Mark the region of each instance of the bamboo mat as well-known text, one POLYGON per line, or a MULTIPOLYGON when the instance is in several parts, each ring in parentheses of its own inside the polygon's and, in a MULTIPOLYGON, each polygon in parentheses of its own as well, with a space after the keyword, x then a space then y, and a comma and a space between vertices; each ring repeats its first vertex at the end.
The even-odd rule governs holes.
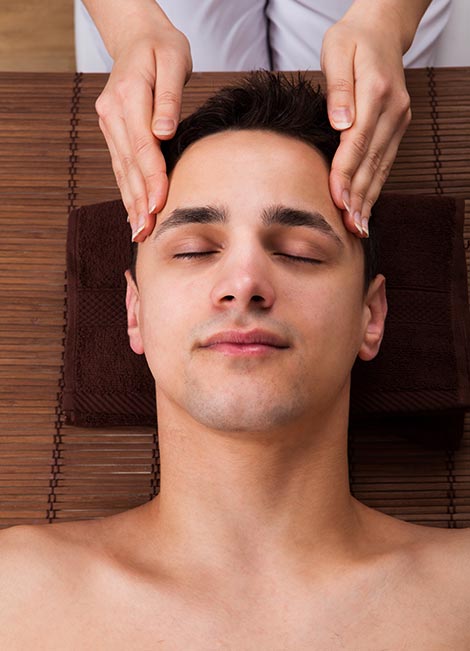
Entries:
MULTIPOLYGON (((94 103, 106 80, 106 74, 0 73, 0 339, 0 528, 16 524, 75 520, 101 517, 132 508, 149 500, 159 491, 158 437, 152 428, 81 429, 65 425, 59 406, 63 377, 63 353, 66 312, 65 246, 67 217, 71 207, 119 198, 105 142, 99 130, 94 103)), ((459 451, 431 449, 377 432, 374 436, 355 434, 350 441, 351 492, 361 501, 388 514, 420 524, 450 528, 470 526, 470 419, 467 413, 464 436, 459 451)), ((466 238, 470 238, 470 67, 406 71, 414 119, 405 137, 385 189, 390 191, 440 193, 466 198, 466 238)), ((187 114, 217 87, 237 77, 238 73, 195 73, 186 90, 183 113, 187 114)), ((311 75, 320 81, 319 72, 311 75)))

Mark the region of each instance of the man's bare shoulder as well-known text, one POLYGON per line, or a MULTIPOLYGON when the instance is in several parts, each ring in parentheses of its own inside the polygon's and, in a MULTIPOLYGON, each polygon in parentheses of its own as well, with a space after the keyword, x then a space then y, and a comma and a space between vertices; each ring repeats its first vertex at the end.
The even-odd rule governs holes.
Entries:
POLYGON ((44 563, 48 554, 49 538, 45 530, 46 525, 35 526, 33 525, 16 525, 0 531, 0 570, 2 579, 1 586, 5 587, 5 579, 11 574, 18 576, 19 572, 28 576, 32 573, 36 576, 47 568, 47 563, 44 563))
POLYGON ((460 585, 470 598, 470 528, 456 529, 451 529, 432 527, 421 527, 426 530, 421 540, 418 540, 416 547, 416 555, 419 566, 423 572, 438 581, 444 581, 446 576, 452 582, 455 589, 460 585))
POLYGON ((27 638, 24 637, 31 622, 35 622, 41 607, 41 603, 47 603, 47 595, 55 585, 53 565, 49 560, 50 556, 47 543, 47 536, 43 535, 41 528, 25 525, 18 525, 0 531, 0 630, 2 630, 2 643, 6 649, 12 649, 21 648, 21 644, 25 643, 27 638))
POLYGON ((19 640, 28 639, 28 627, 37 629, 43 620, 60 615, 60 606, 63 597, 73 589, 74 576, 78 575, 83 561, 75 552, 74 535, 76 529, 64 523, 57 525, 17 525, 0 531, 0 624, 3 648, 16 648, 19 640), (6 644, 11 641, 11 647, 6 644))
POLYGON ((450 609, 456 602, 467 610, 466 615, 470 618, 470 528, 451 529, 408 522, 367 507, 364 513, 368 519, 369 547, 373 554, 374 549, 378 551, 379 568, 384 558, 383 568, 392 568, 391 573, 416 588, 417 594, 429 595, 431 599, 436 596, 435 606, 444 609, 447 603, 450 609), (391 564, 387 565, 384 559, 391 559, 391 564))
MULTIPOLYGON (((76 525, 84 524, 81 522, 67 522, 67 523, 24 525, 17 525, 6 528, 0 531, 0 550, 4 550, 11 557, 19 550, 22 555, 30 552, 36 556, 60 546, 71 542, 77 540, 75 532, 80 531, 76 525)), ((83 535, 86 533, 86 528, 82 528, 83 535)))
POLYGON ((468 636, 467 640, 470 644, 470 634, 468 630, 468 621, 470 621, 470 529, 451 529, 413 524, 407 523, 410 541, 404 546, 403 581, 417 589, 411 592, 423 600, 430 615, 435 615, 436 621, 441 621, 443 615, 447 616, 455 631, 462 630, 468 636))
POLYGON ((91 553, 94 548, 98 546, 98 540, 94 534, 97 528, 95 521, 84 521, 31 525, 19 525, 0 530, 0 571, 4 577, 10 572, 19 572, 38 579, 42 577, 52 579, 54 574, 62 578, 69 568, 70 561, 78 566, 86 552, 91 553))

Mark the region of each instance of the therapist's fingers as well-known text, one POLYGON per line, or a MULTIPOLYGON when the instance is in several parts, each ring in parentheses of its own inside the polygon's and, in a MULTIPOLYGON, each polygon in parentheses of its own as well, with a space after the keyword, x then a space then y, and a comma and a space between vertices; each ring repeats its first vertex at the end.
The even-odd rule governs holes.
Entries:
POLYGON ((353 200, 347 196, 347 208, 343 213, 344 226, 355 235, 368 235, 368 222, 373 204, 375 203, 387 178, 395 158, 400 141, 399 137, 390 141, 389 139, 381 137, 380 132, 370 144, 370 154, 366 155, 353 177, 352 192, 353 200), (376 154, 380 150, 381 154, 376 154))
POLYGON ((390 171, 402 137, 411 119, 410 101, 404 83, 399 91, 379 77, 372 76, 363 82, 357 81, 356 86, 357 97, 356 106, 357 115, 355 125, 347 131, 342 133, 340 146, 333 159, 330 176, 330 188, 336 204, 340 201, 346 202, 355 221, 370 216, 370 199, 380 193, 376 189, 380 184, 380 190, 390 171), (368 192, 373 183, 375 192, 368 192), (368 202, 364 204, 367 196, 368 202))
POLYGON ((360 221, 363 230, 368 236, 368 224, 374 204, 378 198, 395 159, 402 135, 396 135, 398 136, 390 141, 387 148, 384 153, 381 161, 371 181, 370 180, 370 172, 367 168, 366 164, 359 169, 356 174, 354 183, 362 184, 363 190, 359 190, 358 194, 364 192, 361 211, 352 209, 354 222, 360 221))
MULTIPOLYGON (((349 129, 355 121, 356 115, 354 92, 354 58, 356 47, 355 41, 348 38, 348 31, 342 27, 341 23, 337 23, 326 32, 323 40, 321 54, 321 68, 326 78, 327 88, 327 105, 329 121, 334 128, 341 131, 349 129)), ((330 174, 330 188, 333 199, 339 208, 348 209, 349 205, 348 201, 350 185, 350 176, 340 165, 336 171, 330 174)))
MULTIPOLYGON (((136 164, 133 160, 131 152, 131 146, 128 139, 126 128, 122 119, 119 127, 119 122, 113 121, 114 135, 113 137, 104 123, 100 122, 100 126, 108 146, 111 156, 112 166, 121 195, 124 204, 128 213, 128 220, 133 233, 137 232, 142 225, 139 221, 138 213, 133 208, 133 188, 139 188, 142 194, 145 190, 144 183, 136 164), (118 151, 114 141, 119 141, 120 150, 118 151)), ((155 223, 155 215, 145 215, 144 222, 148 224, 149 221, 155 223)))
POLYGON ((129 213, 134 232, 140 229, 139 241, 143 241, 152 231, 155 224, 154 213, 162 208, 166 198, 168 182, 166 175, 166 164, 160 149, 160 144, 151 131, 151 125, 153 106, 153 95, 151 86, 147 83, 134 84, 135 91, 132 101, 125 104, 123 110, 123 120, 120 125, 116 124, 114 132, 116 138, 119 138, 119 154, 124 173, 129 175, 128 184, 130 186, 132 207, 129 213))
POLYGON ((372 206, 388 176, 397 153, 402 138, 407 128, 409 120, 403 119, 397 122, 393 117, 391 118, 386 111, 381 116, 377 124, 375 132, 367 152, 353 176, 351 187, 351 210, 360 212, 363 219, 369 217, 372 206), (379 191, 371 190, 372 186, 379 191))
MULTIPOLYGON (((347 208, 353 218, 360 213, 361 219, 369 215, 371 201, 378 196, 377 188, 385 181, 402 137, 411 118, 410 99, 406 88, 402 57, 403 53, 403 39, 399 29, 400 23, 394 27, 395 13, 391 11, 388 17, 390 25, 383 21, 388 12, 380 10, 373 2, 369 8, 354 3, 342 19, 327 31, 323 45, 323 68, 326 75, 328 89, 333 84, 337 86, 336 78, 343 78, 345 104, 351 103, 350 96, 354 97, 355 116, 351 127, 342 129, 340 144, 333 159, 330 174, 330 190, 335 204, 342 209, 347 208)), ((341 104, 341 93, 334 93, 335 106, 341 104)), ((328 98, 328 109, 331 116, 331 94, 328 98)), ((345 224, 350 224, 352 220, 346 215, 345 224)))
POLYGON ((159 139, 169 139, 174 135, 180 118, 183 89, 190 77, 192 69, 192 63, 188 48, 188 57, 183 56, 180 51, 169 49, 158 51, 152 123, 152 132, 159 139))
POLYGON ((134 151, 138 166, 143 176, 146 189, 146 201, 145 210, 149 215, 142 230, 144 212, 138 212, 138 230, 135 241, 143 241, 153 230, 155 223, 155 213, 161 210, 166 200, 168 185, 165 161, 160 149, 159 140, 168 139, 174 136, 180 118, 183 88, 190 77, 192 69, 192 62, 186 37, 181 32, 175 32, 171 41, 157 49, 155 56, 155 71, 149 82, 155 79, 153 93, 149 83, 142 86, 142 94, 138 94, 125 112, 125 117, 130 143, 134 151))
POLYGON ((358 118, 353 128, 342 134, 341 143, 333 160, 329 184, 336 182, 341 187, 349 182, 349 192, 342 194, 351 218, 345 218, 345 225, 353 232, 360 232, 362 221, 370 216, 371 207, 377 198, 388 176, 393 163, 402 137, 409 123, 409 114, 398 117, 391 107, 392 116, 387 110, 377 116, 374 110, 369 111, 366 107, 360 107, 358 101, 358 118), (341 176, 345 173, 346 177, 341 176))
POLYGON ((123 118, 116 118, 108 125, 102 125, 103 133, 107 134, 107 140, 111 155, 113 168, 118 186, 121 192, 122 198, 127 210, 133 232, 142 231, 146 224, 148 213, 146 206, 146 192, 145 183, 129 138, 126 124, 123 118))
POLYGON ((321 68, 326 78, 327 86, 327 104, 330 123, 335 129, 342 130, 349 128, 353 123, 355 119, 354 74, 354 68, 353 64, 356 45, 353 41, 342 39, 340 31, 329 29, 325 35, 322 46, 321 57, 321 68))
MULTIPOLYGON (((373 103, 363 106, 359 100, 356 107, 357 114, 355 123, 351 128, 342 132, 339 146, 334 156, 331 166, 329 182, 332 197, 338 207, 344 208, 353 216, 358 206, 357 196, 352 191, 352 181, 356 171, 370 150, 372 141, 380 116, 380 105, 373 103)), ((358 229, 352 228, 356 233, 358 229)))
POLYGON ((191 73, 192 64, 188 40, 184 35, 166 22, 160 21, 140 35, 133 32, 118 50, 110 77, 95 105, 100 124, 111 154, 113 170, 137 241, 143 241, 155 225, 155 213, 162 209, 167 197, 168 185, 165 161, 160 149, 160 138, 173 136, 179 117, 183 85, 191 73), (171 119, 175 128, 158 139, 152 131, 155 105, 162 112, 163 119, 171 119), (157 88, 157 76, 160 80, 157 88))
POLYGON ((146 185, 140 165, 143 159, 147 169, 164 169, 157 141, 150 130, 153 85, 149 83, 148 77, 155 71, 155 58, 151 49, 147 46, 143 49, 138 47, 116 62, 104 90, 98 98, 95 105, 99 118, 99 124, 108 145, 117 182, 134 230, 145 224, 148 216, 148 201, 146 185), (129 134, 129 127, 132 134, 132 143, 129 134), (131 67, 138 64, 137 71, 131 67), (133 127, 137 124, 137 130, 133 127))

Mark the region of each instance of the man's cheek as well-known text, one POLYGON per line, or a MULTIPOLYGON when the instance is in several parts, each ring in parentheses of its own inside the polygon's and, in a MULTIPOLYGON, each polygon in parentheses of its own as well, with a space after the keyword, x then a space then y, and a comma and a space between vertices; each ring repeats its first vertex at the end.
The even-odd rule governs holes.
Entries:
POLYGON ((188 321, 188 308, 186 299, 178 298, 174 290, 166 287, 146 295, 141 313, 141 330, 146 354, 157 350, 161 355, 166 350, 182 346, 187 337, 188 321))
POLYGON ((148 329, 145 336, 144 346, 145 358, 157 385, 171 381, 171 375, 178 370, 178 350, 175 346, 174 339, 175 333, 168 330, 160 324, 156 323, 152 330, 148 329))
POLYGON ((351 346, 354 340, 354 333, 358 316, 348 297, 347 291, 335 291, 332 287, 329 292, 313 301, 308 312, 307 338, 309 338, 314 350, 323 355, 328 356, 333 352, 347 351, 351 346))

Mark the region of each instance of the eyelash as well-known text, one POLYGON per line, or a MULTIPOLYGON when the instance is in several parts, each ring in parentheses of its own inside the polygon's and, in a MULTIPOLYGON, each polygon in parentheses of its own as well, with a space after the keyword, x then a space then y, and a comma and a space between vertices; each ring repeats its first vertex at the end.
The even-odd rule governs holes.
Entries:
MULTIPOLYGON (((286 261, 293 262, 297 262, 313 264, 317 265, 322 263, 322 261, 299 256, 295 256, 284 254, 277 253, 276 255, 282 256, 286 261)), ((174 258, 183 259, 199 258, 216 253, 212 251, 206 252, 192 252, 176 254, 175 253, 174 258)))

